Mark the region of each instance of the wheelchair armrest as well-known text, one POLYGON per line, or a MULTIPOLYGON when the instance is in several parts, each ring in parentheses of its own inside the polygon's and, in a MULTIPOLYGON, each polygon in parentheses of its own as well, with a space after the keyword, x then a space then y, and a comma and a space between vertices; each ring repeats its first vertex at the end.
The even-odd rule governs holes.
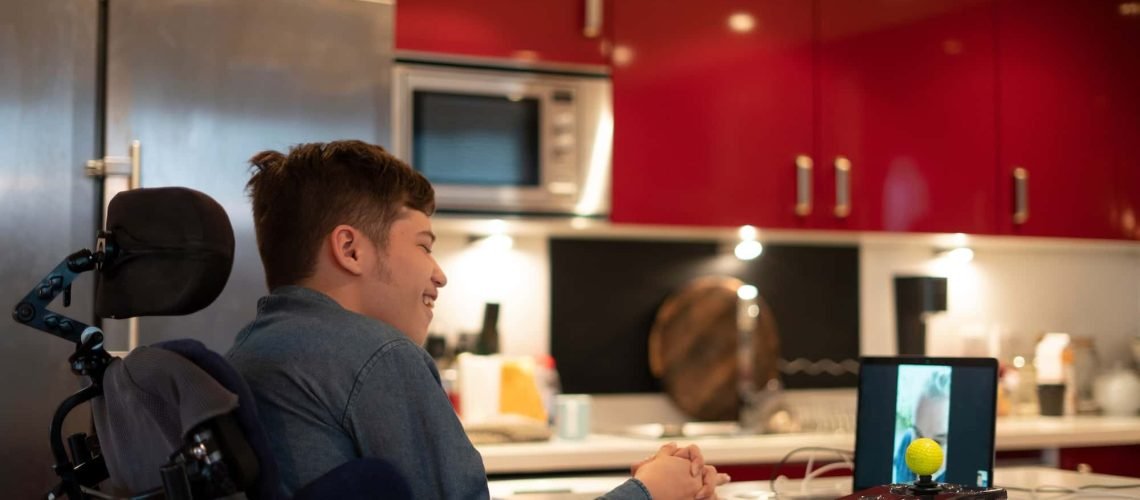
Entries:
POLYGON ((162 468, 164 488, 168 499, 195 498, 220 498, 239 492, 248 492, 254 489, 260 471, 257 458, 235 416, 232 412, 211 419, 195 427, 187 434, 183 447, 171 455, 170 462, 162 468))

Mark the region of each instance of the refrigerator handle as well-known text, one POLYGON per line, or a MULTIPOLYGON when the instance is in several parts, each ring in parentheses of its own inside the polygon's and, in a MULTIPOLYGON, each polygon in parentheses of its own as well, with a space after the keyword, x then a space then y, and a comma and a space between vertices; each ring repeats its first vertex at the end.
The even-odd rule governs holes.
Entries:
MULTIPOLYGON (((105 179, 111 176, 127 177, 127 190, 141 188, 141 141, 133 140, 130 144, 127 157, 108 156, 97 160, 89 160, 85 167, 86 174, 91 177, 99 177, 105 179)), ((127 318, 128 344, 128 352, 139 346, 139 321, 138 317, 127 318)), ((118 192, 113 190, 106 190, 107 182, 104 182, 105 189, 103 197, 104 211, 109 202, 118 192)))
POLYGON ((132 141, 129 150, 130 172, 128 182, 128 189, 136 189, 141 187, 141 142, 137 139, 132 141))
POLYGON ((90 160, 85 163, 85 174, 90 177, 126 176, 128 180, 128 189, 135 189, 141 186, 141 144, 139 140, 133 140, 129 146, 129 157, 107 156, 102 159, 90 160))

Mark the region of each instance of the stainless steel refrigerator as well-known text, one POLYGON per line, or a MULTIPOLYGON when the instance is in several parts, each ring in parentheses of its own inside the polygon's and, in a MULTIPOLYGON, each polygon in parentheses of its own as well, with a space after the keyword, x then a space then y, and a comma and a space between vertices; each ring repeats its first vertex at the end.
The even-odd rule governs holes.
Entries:
MULTIPOLYGON (((0 305, 10 307, 69 252, 93 245, 107 199, 127 184, 132 143, 137 143, 138 186, 186 186, 210 194, 226 208, 236 235, 235 264, 226 289, 211 307, 190 316, 140 319, 137 340, 142 344, 190 336, 223 353, 237 332, 253 316, 258 297, 266 293, 245 186, 249 176, 248 157, 264 149, 286 150, 295 143, 353 138, 389 146, 390 96, 394 6, 392 1, 327 0, 0 0, 0 246, 0 305), (107 178, 89 176, 88 160, 105 160, 107 178)), ((0 466, 0 496, 15 499, 42 495, 54 482, 47 437, 52 413, 58 403, 81 384, 68 370, 66 358, 74 349, 67 342, 9 321, 0 322, 0 448, 6 450, 0 466)), ((68 315, 91 322, 93 279, 88 275, 78 281, 68 315)), ((110 350, 127 348, 127 321, 104 321, 110 350)), ((88 428, 81 413, 68 421, 69 432, 88 428)))

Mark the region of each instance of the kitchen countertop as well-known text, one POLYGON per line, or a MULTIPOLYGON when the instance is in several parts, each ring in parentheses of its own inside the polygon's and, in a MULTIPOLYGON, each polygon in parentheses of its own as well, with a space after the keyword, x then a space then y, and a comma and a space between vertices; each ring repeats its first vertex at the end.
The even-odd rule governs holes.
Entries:
MULTIPOLYGON (((1091 485, 1137 486, 1124 490, 1083 490, 1089 494, 1095 491, 1113 496, 1124 495, 1131 497, 1140 491, 1140 480, 1101 474, 1086 474, 1043 467, 999 467, 994 470, 995 481, 998 486, 1007 488, 1010 499, 1034 498, 1033 490, 1047 487, 1071 490, 1091 485)), ((505 498, 523 500, 562 500, 594 498, 601 492, 608 491, 625 480, 625 476, 612 475, 569 478, 550 478, 490 481, 489 487, 492 498, 499 499, 505 498)), ((777 482, 776 490, 781 492, 780 498, 833 498, 851 493, 851 477, 818 478, 805 485, 802 480, 790 480, 785 483, 777 482)), ((737 499, 767 499, 775 498, 768 481, 732 482, 717 489, 718 497, 726 500, 737 499)), ((1052 499, 1067 492, 1052 489, 1047 491, 1052 499)))
MULTIPOLYGON (((539 473, 594 470, 622 470, 651 454, 662 444, 673 440, 683 444, 696 443, 701 449, 707 462, 714 464, 753 464, 777 462, 793 449, 808 446, 828 447, 854 450, 854 435, 849 433, 803 433, 793 434, 750 435, 688 439, 654 439, 595 434, 582 441, 566 441, 555 438, 546 442, 478 445, 488 474, 539 473)), ((997 451, 1140 444, 1140 417, 1075 416, 1071 417, 1044 417, 1000 418, 997 423, 997 451)))

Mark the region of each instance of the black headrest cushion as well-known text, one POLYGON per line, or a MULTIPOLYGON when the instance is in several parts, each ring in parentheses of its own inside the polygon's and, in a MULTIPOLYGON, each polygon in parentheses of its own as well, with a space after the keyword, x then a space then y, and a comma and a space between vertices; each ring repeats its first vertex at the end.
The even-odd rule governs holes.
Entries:
POLYGON ((111 200, 108 210, 106 227, 119 250, 117 258, 96 275, 95 311, 98 316, 113 318, 189 314, 208 306, 223 290, 232 268, 234 245, 233 231, 227 214, 215 200, 201 192, 181 187, 134 189, 120 193, 111 200))

